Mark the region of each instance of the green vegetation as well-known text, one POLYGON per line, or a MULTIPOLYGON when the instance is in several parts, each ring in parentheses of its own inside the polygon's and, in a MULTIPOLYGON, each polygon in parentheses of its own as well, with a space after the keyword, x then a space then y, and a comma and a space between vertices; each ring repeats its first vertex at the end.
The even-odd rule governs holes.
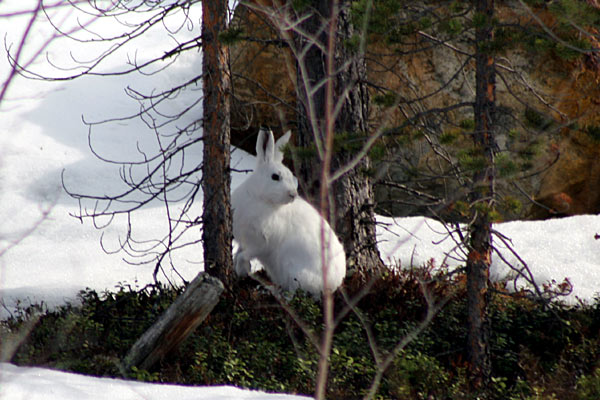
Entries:
POLYGON ((595 143, 600 142, 600 125, 589 125, 583 128, 583 132, 587 134, 589 138, 591 138, 595 143))
POLYGON ((568 26, 573 26, 573 21, 576 21, 580 25, 597 25, 600 21, 600 11, 587 2, 578 0, 559 0, 550 3, 549 8, 553 14, 557 17, 560 22, 568 26))
MULTIPOLYGON (((240 283, 230 295, 224 296, 205 322, 182 346, 151 371, 135 369, 128 375, 132 379, 159 382, 176 382, 195 385, 231 384, 270 391, 311 394, 313 390, 318 353, 308 338, 271 296, 248 280, 240 283)), ((524 294, 508 295, 497 286, 490 303, 493 378, 487 394, 490 399, 534 399, 539 398, 596 399, 600 391, 600 303, 570 307, 557 303, 547 307, 527 299, 524 294)), ((116 292, 98 294, 91 290, 81 291, 82 306, 66 305, 54 311, 44 312, 11 361, 20 365, 38 365, 95 375, 119 376, 118 363, 133 343, 173 301, 179 292, 160 286, 149 286, 139 291, 125 285, 116 292)), ((465 322, 464 277, 458 274, 451 279, 428 276, 434 280, 428 286, 437 298, 450 298, 429 327, 401 352, 385 375, 377 398, 428 399, 470 399, 466 392, 468 371, 464 360, 465 322)), ((377 281, 358 305, 375 338, 378 350, 385 354, 423 318, 427 307, 414 271, 388 275, 377 281)), ((376 368, 363 323, 352 311, 337 327, 331 359, 328 398, 360 399, 370 386, 376 368)), ((321 307, 308 296, 296 293, 290 304, 311 330, 318 332, 322 327, 321 307)), ((19 310, 11 319, 0 323, 0 338, 3 344, 26 326, 26 321, 39 311, 39 306, 19 310)), ((360 284, 346 281, 348 293, 358 292, 360 284)), ((346 304, 339 293, 335 300, 338 313, 346 304)), ((429 268, 418 273, 428 275, 429 268)))
POLYGON ((529 107, 524 110, 524 121, 529 127, 537 129, 542 130, 546 129, 551 126, 552 122, 551 118, 536 110, 529 107))
POLYGON ((375 105, 385 108, 387 108, 395 106, 398 102, 398 98, 397 94, 391 91, 389 91, 379 95, 374 96, 373 101, 375 105))
POLYGON ((243 30, 236 27, 231 27, 224 31, 220 32, 219 36, 219 40, 226 45, 232 45, 242 40, 243 39, 242 35, 244 34, 243 30))
POLYGON ((519 167, 516 162, 512 159, 510 155, 506 153, 499 153, 495 159, 495 164, 498 174, 500 178, 508 178, 514 175, 520 171, 519 167))
POLYGON ((471 148, 459 150, 457 156, 458 162, 462 169, 465 171, 471 172, 483 170, 487 165, 487 161, 478 148, 471 147, 471 148))

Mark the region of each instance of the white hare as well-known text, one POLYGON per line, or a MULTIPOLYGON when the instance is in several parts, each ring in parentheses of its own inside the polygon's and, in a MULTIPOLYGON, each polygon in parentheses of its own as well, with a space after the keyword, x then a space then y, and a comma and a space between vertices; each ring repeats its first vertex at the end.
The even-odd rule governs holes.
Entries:
POLYGON ((258 136, 256 147, 257 158, 255 170, 232 194, 233 221, 233 236, 239 247, 234 258, 235 273, 240 277, 250 274, 250 260, 255 259, 260 261, 273 282, 286 290, 304 289, 317 298, 323 291, 324 276, 327 290, 335 291, 341 284, 346 274, 346 261, 343 247, 331 227, 311 205, 299 196, 297 190, 298 182, 289 169, 282 164, 283 156, 282 149, 290 138, 290 131, 275 142, 272 132, 267 133, 261 129, 258 136))

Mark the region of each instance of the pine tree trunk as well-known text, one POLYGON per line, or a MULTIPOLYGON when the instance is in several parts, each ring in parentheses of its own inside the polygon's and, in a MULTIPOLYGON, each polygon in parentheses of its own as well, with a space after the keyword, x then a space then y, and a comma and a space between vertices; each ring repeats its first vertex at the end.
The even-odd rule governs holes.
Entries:
POLYGON ((132 367, 148 369, 187 338, 214 308, 223 290, 223 283, 229 284, 232 268, 232 227, 230 201, 230 102, 230 77, 228 71, 228 50, 219 41, 218 34, 226 29, 227 1, 203 1, 202 31, 203 65, 203 138, 204 142, 202 187, 203 191, 203 228, 202 237, 204 250, 205 272, 200 273, 186 288, 184 292, 134 344, 123 361, 122 371, 125 376, 132 367))
POLYGON ((232 218, 230 206, 230 100, 231 81, 228 69, 229 63, 229 55, 227 47, 220 42, 218 34, 226 29, 228 3, 224 0, 202 2, 202 5, 203 83, 203 138, 204 138, 202 187, 203 191, 203 231, 202 236, 204 251, 205 271, 218 278, 226 285, 230 281, 232 266, 232 218))
POLYGON ((492 241, 490 212, 493 206, 495 192, 494 155, 495 145, 494 130, 495 96, 495 61, 493 55, 486 51, 486 44, 493 39, 492 18, 494 14, 494 0, 477 0, 476 12, 486 16, 488 23, 476 30, 476 97, 474 107, 475 130, 474 137, 475 145, 486 160, 486 168, 474 174, 470 200, 475 213, 474 219, 470 229, 470 245, 467 262, 467 290, 468 326, 467 351, 471 369, 470 386, 475 391, 482 389, 489 379, 491 372, 489 352, 488 287, 492 248, 492 241))
MULTIPOLYGON (((326 56, 319 47, 311 43, 306 38, 296 35, 297 42, 296 47, 300 49, 309 46, 303 59, 297 61, 297 108, 298 128, 297 143, 300 148, 314 150, 298 160, 297 172, 300 188, 308 201, 317 206, 319 197, 321 173, 320 168, 321 164, 316 153, 314 135, 318 135, 320 140, 324 141, 325 123, 325 85, 321 86, 311 94, 307 93, 326 77, 326 56), (301 72, 304 65, 305 75, 301 72)), ((329 2, 313 0, 311 6, 313 13, 310 18, 305 19, 301 25, 302 29, 313 34, 316 40, 324 46, 327 42, 326 31, 321 29, 324 22, 319 16, 328 17, 331 11, 329 2)))
MULTIPOLYGON (((376 244, 373 188, 369 176, 364 172, 369 170, 370 162, 369 157, 364 157, 353 169, 334 182, 332 186, 334 214, 329 217, 335 221, 335 228, 345 248, 349 271, 359 271, 365 279, 379 271, 382 265, 376 244)), ((334 129, 337 134, 343 134, 352 140, 359 141, 367 136, 368 130, 368 112, 369 96, 365 85, 366 67, 364 55, 350 50, 344 43, 354 34, 349 13, 350 1, 339 1, 339 12, 336 17, 335 42, 335 71, 343 64, 344 68, 335 75, 333 95, 334 103, 339 99, 344 99, 341 111, 335 120, 334 129)), ((326 124, 330 116, 326 115, 327 105, 325 86, 312 94, 311 100, 313 105, 311 114, 303 76, 299 71, 298 76, 298 145, 307 148, 314 148, 314 132, 311 117, 315 119, 321 139, 325 141, 326 124)), ((323 163, 314 157, 301 159, 300 175, 305 193, 309 198, 319 199, 323 163)), ((327 55, 313 45, 303 61, 312 86, 327 76, 327 55)), ((303 23, 303 28, 310 32, 318 32, 324 22, 315 15, 331 17, 331 2, 312 1, 316 14, 303 23)), ((331 162, 331 170, 335 171, 338 167, 346 165, 355 154, 342 145, 333 155, 331 162)), ((325 28, 319 37, 321 43, 328 44, 328 32, 325 28)), ((330 209, 321 199, 321 203, 314 201, 328 216, 330 209)))

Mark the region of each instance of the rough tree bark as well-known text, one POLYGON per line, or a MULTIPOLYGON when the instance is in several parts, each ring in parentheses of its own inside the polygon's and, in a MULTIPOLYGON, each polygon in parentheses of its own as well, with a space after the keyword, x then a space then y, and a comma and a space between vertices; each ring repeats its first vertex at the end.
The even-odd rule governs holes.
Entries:
POLYGON ((219 40, 219 33, 225 31, 227 24, 227 15, 228 5, 227 1, 220 0, 202 2, 203 84, 203 135, 204 139, 202 188, 204 193, 203 214, 203 231, 202 235, 204 250, 205 271, 218 278, 227 285, 230 280, 232 267, 232 218, 230 204, 230 100, 231 78, 228 70, 229 62, 229 51, 219 40))
POLYGON ((467 262, 467 291, 468 325, 467 350, 471 371, 470 387, 475 391, 481 389, 489 379, 491 370, 488 343, 489 330, 487 310, 488 306, 488 292, 489 270, 491 262, 492 244, 491 221, 489 212, 493 206, 495 191, 494 154, 495 146, 494 130, 495 96, 495 59, 486 46, 493 38, 492 20, 494 13, 494 0, 476 0, 476 12, 486 17, 487 23, 476 29, 475 37, 476 55, 476 95, 474 107, 475 130, 474 135, 475 146, 479 149, 485 160, 486 167, 474 174, 470 200, 475 216, 470 228, 469 252, 467 262))
MULTIPOLYGON (((339 167, 347 164, 354 155, 352 147, 368 134, 368 113, 369 95, 365 84, 366 66, 364 55, 346 45, 347 41, 354 33, 354 28, 350 20, 350 1, 338 1, 334 42, 334 59, 333 104, 343 98, 343 103, 334 124, 335 134, 343 134, 355 144, 343 143, 337 147, 331 161, 331 170, 335 171, 339 167)), ((366 156, 350 171, 334 182, 332 186, 335 213, 328 218, 334 220, 336 229, 346 251, 349 271, 357 271, 365 278, 378 272, 382 264, 376 244, 373 186, 367 172, 370 167, 370 159, 366 156)), ((326 126, 332 110, 327 107, 326 85, 314 92, 311 97, 312 113, 308 106, 309 102, 303 75, 298 71, 298 145, 305 148, 314 148, 314 132, 311 118, 316 118, 321 138, 325 143, 326 126)), ((319 199, 323 163, 311 158, 303 158, 300 162, 300 176, 305 194, 312 199, 319 199)), ((322 29, 324 20, 331 18, 332 1, 323 1, 313 0, 311 6, 316 12, 302 24, 303 29, 316 35, 319 31, 318 40, 324 44, 328 43, 330 30, 322 29)), ((327 76, 327 54, 313 44, 303 61, 311 86, 321 81, 327 76)), ((329 207, 321 199, 318 205, 329 214, 329 207)), ((305 38, 297 38, 304 41, 300 46, 309 44, 305 38)))
POLYGON ((232 269, 232 227, 230 203, 230 143, 229 122, 230 108, 229 104, 230 78, 228 71, 228 49, 220 43, 218 34, 226 29, 227 15, 227 0, 203 1, 202 30, 203 62, 203 138, 204 142, 202 187, 204 196, 203 208, 203 240, 205 268, 186 288, 184 292, 134 344, 123 361, 122 372, 125 376, 134 367, 148 369, 187 338, 214 308, 223 290, 223 282, 228 285, 232 269))
MULTIPOLYGON (((301 49, 305 46, 310 46, 302 60, 297 60, 297 103, 298 127, 297 144, 302 149, 315 149, 315 134, 320 135, 320 139, 324 140, 321 134, 325 129, 325 87, 321 86, 310 95, 309 92, 317 83, 323 80, 326 75, 326 56, 318 46, 310 43, 309 39, 296 35, 296 47, 301 49), (318 132, 314 132, 312 122, 316 122, 318 132), (306 71, 304 76, 301 70, 302 65, 299 63, 303 63, 306 71), (311 113, 316 121, 312 120, 311 113), (307 82, 312 87, 307 87, 307 82)), ((300 187, 309 201, 316 205, 320 190, 320 170, 315 164, 318 155, 306 152, 311 155, 300 158, 297 169, 300 187)), ((330 15, 330 2, 313 0, 312 5, 313 15, 309 18, 305 19, 301 26, 305 31, 313 34, 316 41, 323 44, 327 43, 326 31, 321 29, 323 22, 320 16, 326 17, 330 15)))

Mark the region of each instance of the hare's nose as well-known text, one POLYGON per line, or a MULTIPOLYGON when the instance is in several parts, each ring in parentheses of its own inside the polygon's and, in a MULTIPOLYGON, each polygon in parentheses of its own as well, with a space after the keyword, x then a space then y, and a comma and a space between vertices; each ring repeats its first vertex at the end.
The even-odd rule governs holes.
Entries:
POLYGON ((291 199, 295 199, 298 195, 297 189, 292 189, 294 190, 290 190, 288 193, 291 199))

